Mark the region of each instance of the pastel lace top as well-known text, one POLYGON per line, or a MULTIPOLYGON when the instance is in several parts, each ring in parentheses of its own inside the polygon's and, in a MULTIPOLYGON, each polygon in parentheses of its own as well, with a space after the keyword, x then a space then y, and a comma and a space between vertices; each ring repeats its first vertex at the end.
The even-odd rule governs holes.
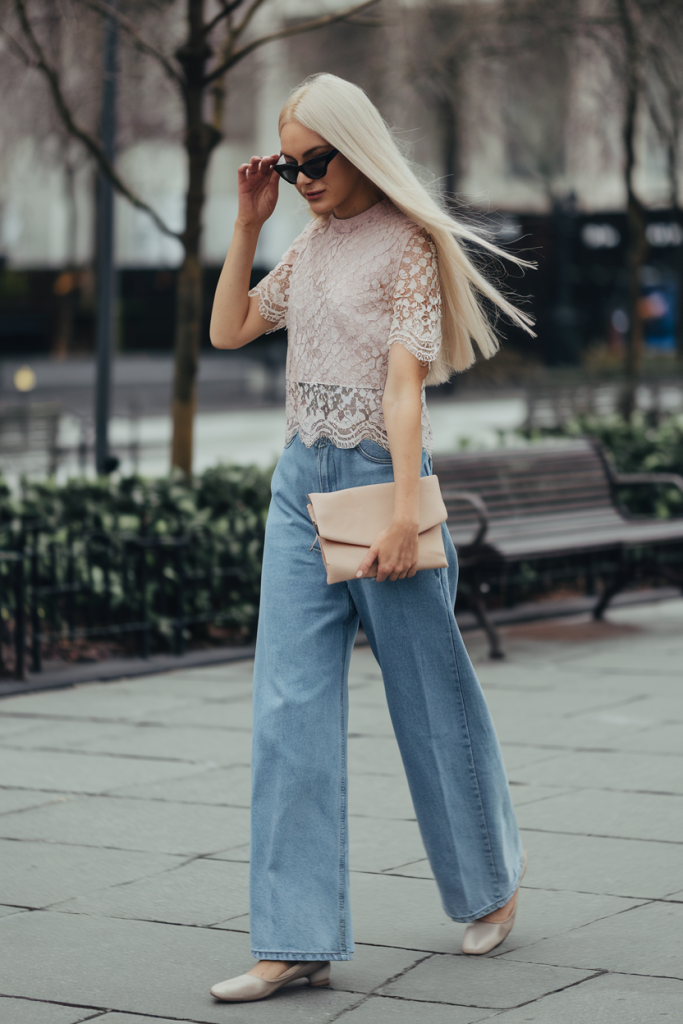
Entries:
MULTIPOLYGON (((382 408, 391 345, 400 343, 424 363, 433 361, 441 344, 440 297, 436 249, 430 237, 386 198, 365 212, 350 219, 319 218, 307 226, 272 272, 249 293, 258 296, 260 314, 277 329, 287 327, 289 339, 286 378, 286 444, 298 433, 306 446, 325 435, 339 448, 352 448, 366 437, 389 449, 382 408)), ((432 432, 422 388, 422 447, 432 453, 432 432)))

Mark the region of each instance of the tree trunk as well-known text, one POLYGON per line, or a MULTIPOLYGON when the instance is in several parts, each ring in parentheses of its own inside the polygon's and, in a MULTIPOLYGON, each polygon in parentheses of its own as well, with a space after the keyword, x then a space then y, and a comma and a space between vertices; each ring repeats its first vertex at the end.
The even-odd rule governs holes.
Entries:
POLYGON ((211 152, 220 138, 220 133, 203 121, 204 80, 206 63, 211 54, 204 35, 204 0, 187 0, 188 41, 176 52, 185 74, 185 145, 188 161, 188 180, 185 227, 182 238, 185 250, 185 256, 178 275, 176 313, 174 390, 173 395, 173 434, 170 465, 188 475, 192 474, 193 442, 193 426, 196 403, 196 381, 202 326, 202 283, 201 250, 202 215, 205 198, 205 180, 211 152))
POLYGON ((633 181, 636 163, 636 140, 638 105, 642 83, 642 68, 637 26, 633 21, 627 0, 619 0, 618 7, 621 19, 625 48, 625 79, 626 99, 623 132, 624 154, 624 175, 627 197, 627 232, 626 265, 628 273, 628 307, 629 325, 627 337, 625 368, 626 381, 621 398, 621 412, 625 419, 630 419, 635 411, 637 402, 637 388, 642 370, 643 348, 643 326, 641 310, 641 271, 647 255, 645 208, 635 193, 633 181))

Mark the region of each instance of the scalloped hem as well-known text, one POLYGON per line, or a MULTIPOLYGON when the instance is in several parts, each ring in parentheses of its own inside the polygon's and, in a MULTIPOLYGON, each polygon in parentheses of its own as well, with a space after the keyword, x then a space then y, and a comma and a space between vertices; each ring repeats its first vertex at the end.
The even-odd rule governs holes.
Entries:
MULTIPOLYGON (((344 450, 349 450, 357 447, 362 440, 372 440, 389 453, 388 438, 378 433, 373 433, 366 430, 359 435, 352 438, 343 438, 335 437, 332 431, 321 430, 312 435, 302 436, 301 431, 298 427, 286 435, 285 446, 289 445, 298 435, 305 447, 309 449, 318 441, 325 437, 334 447, 344 450)), ((423 448, 431 459, 433 455, 433 442, 431 437, 428 443, 423 443, 423 448)))

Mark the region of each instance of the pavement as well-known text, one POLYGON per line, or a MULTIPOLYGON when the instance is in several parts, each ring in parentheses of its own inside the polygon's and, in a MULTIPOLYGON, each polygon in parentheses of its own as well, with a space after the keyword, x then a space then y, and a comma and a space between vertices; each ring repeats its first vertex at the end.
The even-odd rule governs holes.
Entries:
POLYGON ((357 951, 353 962, 334 964, 329 991, 295 983, 264 1003, 229 1005, 212 1001, 209 985, 250 968, 247 888, 251 670, 250 660, 7 698, 0 702, 0 1021, 4 1024, 167 1024, 171 1021, 298 1024, 468 1024, 488 1020, 509 1024, 638 1024, 683 1018, 683 601, 615 609, 604 624, 579 616, 505 628, 507 661, 489 662, 479 633, 466 634, 501 739, 529 864, 514 930, 503 945, 482 959, 460 954, 463 929, 443 914, 419 835, 386 709, 378 668, 368 648, 356 648, 352 659, 349 757, 352 888, 357 951))

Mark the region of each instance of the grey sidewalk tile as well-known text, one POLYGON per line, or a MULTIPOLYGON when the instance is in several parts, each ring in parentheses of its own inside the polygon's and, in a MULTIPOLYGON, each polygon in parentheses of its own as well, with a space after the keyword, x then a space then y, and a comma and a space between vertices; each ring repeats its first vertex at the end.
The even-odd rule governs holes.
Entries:
POLYGON ((561 892, 523 887, 520 893, 517 916, 513 930, 493 955, 538 943, 541 937, 560 936, 600 919, 611 917, 639 904, 635 901, 616 897, 573 892, 561 892))
POLYGON ((11 742, 13 737, 47 723, 47 719, 30 716, 14 716, 2 713, 3 704, 0 701, 0 740, 3 742, 11 742))
POLYGON ((359 943, 433 952, 456 952, 460 949, 464 927, 448 919, 442 909, 435 882, 428 880, 362 873, 351 870, 351 898, 355 941, 359 943))
POLYGON ((75 1024, 93 1017, 94 1010, 88 1008, 69 1006, 61 1006, 54 1003, 37 1001, 33 999, 24 999, 6 998, 0 996, 0 1020, 7 1024, 75 1024))
POLYGON ((604 836, 683 843, 683 796, 645 794, 584 789, 521 807, 518 813, 520 828, 604 836))
POLYGON ((146 692, 140 681, 128 680, 124 682, 94 683, 56 691, 46 691, 6 698, 0 704, 0 713, 11 715, 24 714, 42 716, 106 719, 134 721, 153 711, 165 710, 189 704, 193 698, 188 689, 180 695, 176 694, 164 687, 157 685, 152 692, 146 692))
POLYGON ((251 735, 246 731, 192 727, 129 724, 113 722, 93 724, 86 721, 62 723, 59 727, 53 723, 39 730, 20 735, 13 745, 21 748, 78 750, 103 755, 122 755, 144 759, 164 759, 203 764, 209 762, 225 766, 237 763, 249 763, 251 751, 251 735))
POLYGON ((111 791, 111 795, 125 796, 141 799, 162 800, 177 802, 243 807, 248 808, 250 804, 250 767, 237 765, 229 768, 218 768, 212 767, 187 774, 183 777, 158 782, 129 785, 111 791))
POLYGON ((662 898, 674 888, 683 884, 683 860, 680 847, 674 844, 655 843, 587 836, 527 831, 523 831, 523 842, 529 854, 529 869, 523 885, 551 890, 570 890, 587 893, 601 893, 638 899, 662 898))
POLYGON ((0 901, 7 904, 36 908, 42 907, 109 886, 115 886, 170 869, 178 864, 178 859, 167 855, 78 847, 41 842, 0 840, 0 901))
POLYGON ((173 726, 180 725, 211 729, 246 730, 250 731, 252 727, 252 711, 251 692, 238 699, 224 701, 214 700, 195 701, 190 705, 161 714, 155 715, 153 720, 155 724, 173 726))
POLYGON ((595 977, 581 984, 556 994, 551 994, 534 1003, 504 1013, 496 1018, 496 1024, 595 1024, 643 1024, 654 1021, 673 1024, 680 1020, 683 1003, 683 983, 675 980, 618 974, 607 974, 595 977))
POLYGON ((168 761, 139 758, 128 758, 99 754, 83 754, 74 750, 43 751, 7 749, 0 750, 0 776, 10 785, 34 790, 50 789, 67 793, 101 793, 120 786, 129 785, 135 782, 151 782, 163 779, 173 779, 191 774, 198 770, 198 766, 173 760, 168 761))
POLYGON ((114 1012, 112 1013, 105 1013, 95 1018, 96 1024, 184 1024, 177 1019, 143 1016, 114 1012))
POLYGON ((15 811, 25 809, 63 800, 64 798, 53 792, 48 792, 30 789, 0 789, 0 814, 11 813, 15 811))
POLYGON ((480 1021, 489 1020, 494 1016, 495 1011, 461 1007, 450 1005, 431 1004, 403 998, 394 998, 378 996, 371 996, 359 1006, 344 1014, 341 1019, 341 1024, 475 1024, 480 1021))
POLYGON ((349 706, 349 733, 367 735, 390 737, 394 736, 393 727, 389 713, 385 695, 383 691, 377 695, 377 703, 367 703, 357 694, 352 691, 350 695, 349 706))
POLYGON ((620 749, 637 734, 651 726, 651 722, 633 713, 598 712, 582 717, 580 722, 573 718, 535 717, 532 703, 520 710, 517 716, 508 718, 494 713, 493 717, 501 743, 521 743, 539 748, 585 748, 620 749))
POLYGON ((19 913, 25 912, 23 908, 18 906, 6 906, 0 904, 0 918, 8 916, 19 913))
POLYGON ((510 788, 511 796, 515 808, 523 807, 529 804, 537 803, 549 799, 553 799, 558 796, 572 793, 576 791, 576 787, 572 788, 557 786, 546 786, 533 784, 517 785, 512 782, 510 788))
POLYGON ((680 774, 683 763, 680 759, 683 755, 683 724, 679 722, 670 722, 635 734, 629 737, 621 746, 624 751, 638 753, 650 753, 656 755, 674 755, 666 759, 670 764, 670 772, 680 774))
POLYGON ((524 965, 498 959, 436 955, 422 963, 391 984, 380 990, 380 994, 395 995, 413 999, 493 1009, 511 1008, 590 977, 590 972, 531 963, 524 965))
POLYGON ((416 821, 407 821, 392 819, 364 817, 349 817, 349 830, 350 866, 355 871, 364 871, 379 872, 390 869, 399 864, 420 858, 425 854, 424 848, 416 821))
POLYGON ((415 812, 405 776, 365 775, 350 774, 349 779, 349 813, 353 815, 374 816, 380 818, 391 818, 407 820, 415 819, 415 812))
POLYGON ((250 843, 245 843, 235 846, 220 850, 207 856, 208 859, 222 860, 239 863, 249 863, 250 857, 250 843))
POLYGON ((396 876, 425 879, 434 879, 432 868, 427 858, 423 858, 416 861, 410 861, 396 867, 388 871, 382 873, 392 876, 396 876))
POLYGON ((367 994, 416 964, 425 954, 402 949, 361 944, 357 942, 354 957, 351 961, 332 963, 331 984, 335 989, 367 994))
POLYGON ((7 995, 97 1006, 114 1011, 211 1024, 245 1024, 256 1019, 262 1024, 296 1024, 307 1020, 317 1024, 353 1005, 359 999, 357 994, 325 989, 311 989, 307 983, 288 986, 272 998, 254 1007, 229 1007, 212 999, 208 990, 212 984, 250 969, 252 964, 246 935, 212 929, 194 928, 48 912, 36 912, 2 919, 0 925, 4 972, 3 987, 7 995))
POLYGON ((42 840, 67 844, 189 855, 217 852, 245 843, 249 837, 249 811, 236 808, 225 808, 219 813, 209 807, 107 797, 80 797, 44 807, 0 816, 0 837, 42 840))
POLYGON ((114 885, 61 903, 52 909, 64 912, 190 925, 208 926, 247 913, 249 908, 248 879, 248 865, 205 859, 199 859, 127 884, 114 885))
POLYGON ((683 978, 683 905, 665 902, 648 904, 560 935, 503 955, 511 960, 547 964, 569 965, 578 968, 683 978))
POLYGON ((680 771, 675 771, 668 758, 645 754, 595 751, 574 751, 541 764, 532 764, 515 769, 512 775, 513 780, 533 785, 542 784, 551 787, 583 787, 629 791, 642 791, 683 794, 683 764, 680 771))
POLYGON ((348 770, 350 774, 364 774, 368 773, 392 776, 404 776, 404 770, 397 743, 393 737, 356 736, 350 735, 348 746, 348 770))

